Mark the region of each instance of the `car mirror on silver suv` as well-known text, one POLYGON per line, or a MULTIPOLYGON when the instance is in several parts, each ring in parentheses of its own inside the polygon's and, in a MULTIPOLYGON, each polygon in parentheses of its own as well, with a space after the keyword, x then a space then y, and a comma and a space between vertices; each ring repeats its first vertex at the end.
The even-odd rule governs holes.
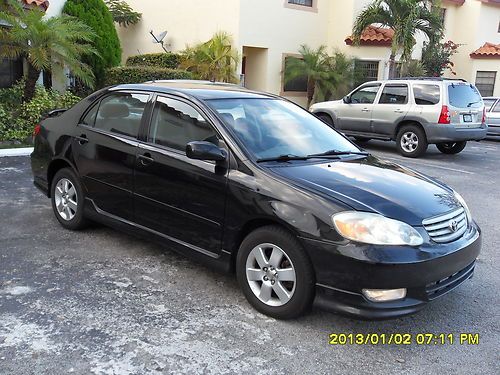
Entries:
POLYGON ((352 102, 350 97, 351 96, 347 95, 343 97, 343 102, 346 104, 350 104, 352 102))

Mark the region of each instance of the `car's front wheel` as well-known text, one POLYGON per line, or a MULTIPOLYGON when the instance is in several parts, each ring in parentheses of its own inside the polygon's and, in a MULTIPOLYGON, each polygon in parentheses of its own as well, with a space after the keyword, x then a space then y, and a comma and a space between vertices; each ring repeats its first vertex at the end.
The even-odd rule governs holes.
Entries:
POLYGON ((428 144, 426 136, 423 130, 419 127, 415 125, 406 125, 401 128, 398 133, 397 138, 397 147, 402 156, 415 158, 420 156, 425 153, 428 147, 428 144))
POLYGON ((56 173, 52 182, 51 189, 51 199, 54 212, 57 219, 63 227, 72 230, 78 230, 86 227, 88 223, 83 214, 84 198, 84 194, 78 178, 72 170, 68 168, 63 168, 56 173))
POLYGON ((457 154, 464 150, 466 146, 467 142, 465 141, 461 141, 463 142, 456 142, 440 143, 436 144, 436 146, 440 152, 444 153, 445 154, 457 154))
POLYGON ((321 113, 317 115, 317 117, 328 125, 333 128, 335 128, 335 125, 333 120, 330 116, 330 115, 323 113, 321 113))
POLYGON ((304 314, 311 306, 314 295, 314 273, 310 260, 301 245, 295 237, 284 229, 274 226, 267 226, 256 230, 248 235, 242 243, 238 252, 236 262, 236 269, 238 281, 243 292, 252 306, 262 313, 280 319, 288 319, 297 317, 304 314))

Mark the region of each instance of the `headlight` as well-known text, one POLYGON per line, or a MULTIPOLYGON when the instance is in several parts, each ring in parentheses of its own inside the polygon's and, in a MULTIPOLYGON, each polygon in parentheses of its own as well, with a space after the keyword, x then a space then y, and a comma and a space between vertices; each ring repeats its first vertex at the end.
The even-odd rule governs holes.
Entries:
POLYGON ((405 223, 396 220, 390 219, 378 214, 353 211, 348 211, 333 215, 332 219, 335 227, 342 236, 348 239, 359 242, 378 245, 401 245, 418 246, 422 244, 423 240, 419 233, 411 226, 405 223))
POLYGON ((465 201, 461 195, 455 191, 454 190, 454 195, 455 197, 462 206, 464 209, 466 216, 468 225, 469 223, 469 226, 472 222, 472 216, 470 211, 465 201))

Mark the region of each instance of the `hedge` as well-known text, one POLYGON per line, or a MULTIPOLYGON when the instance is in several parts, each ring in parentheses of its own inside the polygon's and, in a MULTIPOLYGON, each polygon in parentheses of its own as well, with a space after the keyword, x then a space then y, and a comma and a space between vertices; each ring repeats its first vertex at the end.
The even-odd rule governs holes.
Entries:
POLYGON ((144 66, 125 66, 112 68, 107 70, 105 84, 109 86, 111 85, 135 83, 141 83, 147 81, 158 80, 181 79, 191 79, 193 78, 191 73, 183 70, 170 69, 164 68, 155 68, 144 66))
POLYGON ((146 66, 158 68, 163 68, 176 69, 179 67, 181 58, 178 54, 170 53, 157 53, 153 54, 147 54, 132 56, 127 59, 126 64, 128 66, 146 66))

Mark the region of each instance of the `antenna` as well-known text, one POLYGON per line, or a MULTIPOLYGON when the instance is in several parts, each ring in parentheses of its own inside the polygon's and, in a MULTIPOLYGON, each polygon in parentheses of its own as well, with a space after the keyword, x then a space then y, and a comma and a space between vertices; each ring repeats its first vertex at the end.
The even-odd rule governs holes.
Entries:
POLYGON ((168 31, 164 31, 157 35, 156 36, 152 29, 150 32, 150 34, 153 38, 153 43, 157 44, 161 44, 162 48, 165 52, 168 52, 164 44, 164 40, 168 33, 168 31))

